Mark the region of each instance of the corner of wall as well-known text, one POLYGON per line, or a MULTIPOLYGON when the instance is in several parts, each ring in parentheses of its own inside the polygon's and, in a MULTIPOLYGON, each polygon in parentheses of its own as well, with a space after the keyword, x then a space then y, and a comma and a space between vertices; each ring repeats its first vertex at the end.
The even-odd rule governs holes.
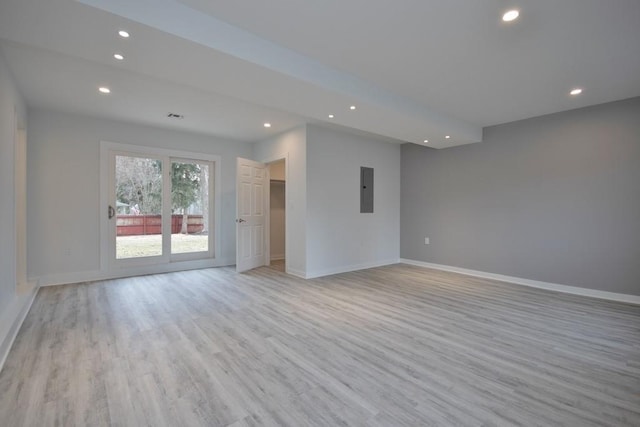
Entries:
POLYGON ((0 318, 0 372, 1 372, 8 355, 22 325, 36 297, 39 288, 34 286, 30 291, 19 295, 9 309, 1 313, 0 318))
POLYGON ((307 189, 307 125, 305 124, 272 137, 255 143, 253 147, 253 160, 260 161, 269 161, 285 154, 288 160, 287 169, 287 198, 286 231, 287 235, 286 252, 288 271, 292 274, 302 277, 306 274, 306 232, 305 228, 307 211, 306 193, 307 189))
POLYGON ((27 109, 23 98, 19 91, 14 77, 0 48, 0 198, 4 203, 0 208, 0 217, 4 218, 0 223, 0 269, 3 273, 0 282, 0 370, 15 337, 35 295, 36 290, 24 293, 18 287, 16 271, 18 262, 16 246, 17 227, 15 167, 16 153, 15 145, 18 129, 25 129, 27 120, 27 109))

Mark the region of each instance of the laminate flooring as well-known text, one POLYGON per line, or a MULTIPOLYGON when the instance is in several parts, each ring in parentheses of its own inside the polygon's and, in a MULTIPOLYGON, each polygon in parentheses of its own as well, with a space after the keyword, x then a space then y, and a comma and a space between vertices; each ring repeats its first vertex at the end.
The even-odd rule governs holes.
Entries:
POLYGON ((283 259, 279 260, 272 260, 269 266, 271 268, 281 272, 285 272, 285 260, 283 259))
POLYGON ((580 297, 399 264, 311 280, 302 280, 265 267, 240 275, 229 267, 41 288, 0 374, 0 426, 281 426, 479 426, 502 425, 545 426, 640 426, 640 306, 580 297))

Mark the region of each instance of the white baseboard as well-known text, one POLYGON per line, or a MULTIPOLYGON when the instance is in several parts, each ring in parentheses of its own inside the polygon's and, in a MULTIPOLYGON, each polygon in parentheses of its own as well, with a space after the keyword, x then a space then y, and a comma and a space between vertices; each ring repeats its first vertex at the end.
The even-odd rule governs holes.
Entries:
POLYGON ((511 276, 502 275, 452 266, 438 264, 408 259, 400 259, 400 263, 458 273, 471 276, 495 280, 514 284, 543 289, 565 293, 627 303, 640 305, 640 296, 597 290, 572 286, 558 284, 533 280, 511 276))
POLYGON ((271 258, 270 256, 271 261, 278 260, 284 260, 285 258, 285 254, 277 254, 275 255, 271 255, 271 258))
POLYGON ((333 268, 309 272, 307 272, 304 278, 309 279, 322 277, 330 275, 345 273, 360 270, 384 266, 398 263, 398 258, 393 259, 376 261, 333 268))
POLYGON ((53 286, 67 284, 106 280, 152 274, 157 274, 197 269, 220 267, 234 265, 236 260, 224 259, 217 259, 215 260, 202 260, 184 261, 166 264, 141 267, 126 268, 109 271, 96 270, 55 274, 41 276, 36 278, 31 278, 31 280, 37 280, 38 286, 53 286))
POLYGON ((88 271, 64 273, 51 274, 35 277, 30 279, 37 282, 39 287, 53 286, 86 282, 109 279, 108 275, 98 269, 94 271, 88 271))
POLYGON ((290 268, 287 268, 287 269, 286 273, 303 279, 306 279, 306 276, 304 272, 302 271, 290 268))
POLYGON ((19 300, 24 300, 22 303, 14 304, 15 307, 9 307, 0 320, 0 326, 5 325, 9 325, 7 329, 2 331, 4 333, 0 337, 0 372, 1 372, 7 357, 23 323, 34 301, 38 291, 38 288, 33 288, 28 295, 23 295, 23 298, 18 298, 19 300))
POLYGON ((28 280, 22 283, 18 283, 16 287, 17 293, 18 295, 22 295, 31 293, 35 289, 37 285, 37 281, 33 280, 28 280))

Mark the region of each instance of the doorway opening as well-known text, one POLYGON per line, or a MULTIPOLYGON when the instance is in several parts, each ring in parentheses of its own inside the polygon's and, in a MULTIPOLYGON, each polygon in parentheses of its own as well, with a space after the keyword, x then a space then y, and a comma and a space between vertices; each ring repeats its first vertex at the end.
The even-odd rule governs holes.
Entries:
POLYGON ((286 271, 286 187, 285 159, 281 159, 268 164, 270 181, 269 202, 269 266, 274 269, 284 272, 286 271))

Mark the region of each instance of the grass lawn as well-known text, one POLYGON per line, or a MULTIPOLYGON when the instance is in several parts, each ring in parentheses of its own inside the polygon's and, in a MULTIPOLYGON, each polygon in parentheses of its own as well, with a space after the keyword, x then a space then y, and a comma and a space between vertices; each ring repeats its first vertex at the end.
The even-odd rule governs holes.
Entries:
MULTIPOLYGON (((140 236, 118 236, 116 239, 116 255, 117 259, 131 258, 151 256, 158 256, 162 254, 162 235, 142 235, 140 236)), ((195 234, 191 235, 177 234, 171 234, 171 250, 173 254, 180 253, 200 252, 208 250, 208 234, 195 234)))

